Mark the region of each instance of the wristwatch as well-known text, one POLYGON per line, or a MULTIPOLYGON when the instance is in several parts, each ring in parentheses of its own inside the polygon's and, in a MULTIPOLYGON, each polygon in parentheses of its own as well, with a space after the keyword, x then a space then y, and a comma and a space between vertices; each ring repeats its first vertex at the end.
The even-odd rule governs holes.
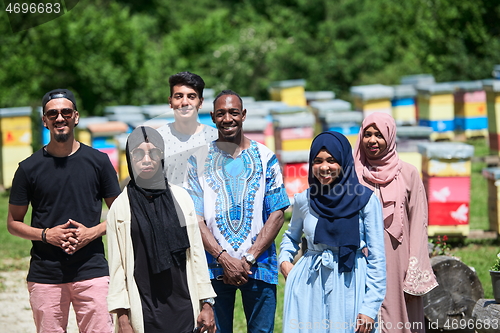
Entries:
POLYGON ((248 253, 244 253, 242 256, 246 259, 246 261, 250 263, 252 265, 254 265, 256 263, 256 259, 255 258, 252 254, 248 253))
POLYGON ((211 298, 202 299, 201 302, 204 303, 208 303, 212 308, 215 304, 215 300, 212 296, 211 298))

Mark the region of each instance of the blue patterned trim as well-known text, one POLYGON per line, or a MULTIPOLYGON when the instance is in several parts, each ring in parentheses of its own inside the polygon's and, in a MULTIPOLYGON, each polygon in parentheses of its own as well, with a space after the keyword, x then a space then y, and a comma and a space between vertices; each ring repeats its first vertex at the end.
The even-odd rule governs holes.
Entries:
POLYGON ((208 157, 206 161, 205 177, 208 185, 217 195, 215 211, 215 222, 221 234, 232 248, 237 250, 250 234, 251 230, 251 226, 254 216, 254 204, 256 194, 259 188, 260 180, 262 176, 262 163, 260 154, 254 141, 251 146, 235 158, 220 149, 215 145, 211 145, 208 157))

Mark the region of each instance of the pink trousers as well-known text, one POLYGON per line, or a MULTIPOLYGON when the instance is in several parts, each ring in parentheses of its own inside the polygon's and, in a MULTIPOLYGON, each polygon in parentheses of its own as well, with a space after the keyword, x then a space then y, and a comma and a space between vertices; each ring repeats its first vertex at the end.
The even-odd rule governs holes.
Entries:
POLYGON ((112 333, 113 329, 112 318, 108 311, 106 298, 108 293, 109 276, 105 276, 76 282, 61 284, 47 284, 28 282, 28 289, 30 297, 30 302, 37 331, 37 333, 65 333, 67 330, 70 305, 72 303, 76 316, 77 324, 81 333, 112 333))

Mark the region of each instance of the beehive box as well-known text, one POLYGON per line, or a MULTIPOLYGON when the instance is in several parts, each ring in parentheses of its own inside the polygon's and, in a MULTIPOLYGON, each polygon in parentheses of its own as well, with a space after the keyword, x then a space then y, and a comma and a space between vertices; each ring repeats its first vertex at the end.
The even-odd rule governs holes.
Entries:
POLYGON ((269 91, 271 100, 277 101, 281 101, 285 103, 290 106, 306 106, 307 104, 304 87, 305 85, 305 80, 301 79, 296 80, 289 80, 272 82, 269 87, 269 91))
POLYGON ((488 128, 490 145, 490 149, 498 152, 498 145, 492 147, 492 143, 496 142, 499 133, 500 127, 500 80, 483 80, 483 86, 486 93, 487 114, 488 120, 488 128))
POLYGON ((474 146, 457 142, 432 142, 430 143, 422 143, 418 145, 418 149, 421 154, 423 159, 422 166, 422 173, 428 176, 445 177, 454 177, 459 176, 470 177, 471 169, 471 164, 470 160, 474 153, 474 146))
POLYGON ((284 184, 288 197, 293 205, 293 198, 294 194, 299 193, 308 188, 308 171, 309 149, 305 150, 299 151, 280 151, 276 154, 281 164, 283 169, 284 184))
POLYGON ((391 100, 394 95, 394 87, 378 84, 373 85, 355 86, 350 89, 351 96, 353 97, 355 110, 363 112, 364 117, 366 117, 372 113, 377 112, 388 113, 386 114, 392 115, 392 109, 391 100))
POLYGON ((18 163, 30 156, 32 153, 32 145, 31 117, 32 107, 16 107, 14 108, 1 108, 0 111, 1 152, 0 157, 0 164, 1 184, 5 190, 12 186, 12 179, 18 166, 18 163))
POLYGON ((456 89, 454 93, 455 115, 463 117, 487 117, 486 108, 486 94, 481 81, 469 81, 465 82, 456 82, 456 89))
MULTIPOLYGON (((425 126, 435 127, 431 123, 427 124, 422 123, 422 120, 426 120, 431 122, 436 121, 453 121, 454 117, 454 107, 453 86, 446 83, 439 83, 431 85, 421 85, 417 87, 418 112, 419 124, 425 126)), ((449 129, 441 129, 436 128, 434 129, 442 132, 449 129)))
POLYGON ((416 116, 416 109, 415 104, 416 92, 415 88, 411 85, 400 85, 398 86, 394 86, 394 95, 391 101, 393 118, 394 118, 397 125, 416 125, 417 121, 416 116))
POLYGON ((281 150, 288 151, 307 150, 309 149, 314 135, 315 117, 311 113, 305 112, 297 112, 297 113, 273 115, 275 145, 276 151, 281 150))
POLYGON ((498 235, 500 232, 500 211, 499 207, 500 203, 500 168, 487 168, 482 170, 483 175, 487 181, 488 193, 488 217, 490 230, 495 231, 498 235))

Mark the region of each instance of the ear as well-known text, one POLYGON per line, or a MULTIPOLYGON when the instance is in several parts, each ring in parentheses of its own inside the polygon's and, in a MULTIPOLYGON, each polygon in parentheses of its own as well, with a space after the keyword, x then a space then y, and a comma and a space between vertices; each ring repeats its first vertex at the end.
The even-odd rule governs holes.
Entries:
POLYGON ((200 103, 198 109, 201 109, 203 105, 204 99, 202 96, 200 99, 200 103))
POLYGON ((215 113, 214 112, 210 112, 210 115, 213 123, 216 124, 215 117, 215 113))
POLYGON ((48 128, 45 116, 43 114, 41 118, 41 119, 44 127, 47 128, 48 128))
POLYGON ((246 109, 243 109, 242 112, 242 120, 243 122, 246 118, 246 113, 247 113, 246 109))
POLYGON ((78 111, 75 110, 75 127, 78 125, 79 121, 79 115, 78 111))
POLYGON ((172 104, 171 103, 172 98, 170 95, 168 98, 170 108, 172 108, 172 104))

